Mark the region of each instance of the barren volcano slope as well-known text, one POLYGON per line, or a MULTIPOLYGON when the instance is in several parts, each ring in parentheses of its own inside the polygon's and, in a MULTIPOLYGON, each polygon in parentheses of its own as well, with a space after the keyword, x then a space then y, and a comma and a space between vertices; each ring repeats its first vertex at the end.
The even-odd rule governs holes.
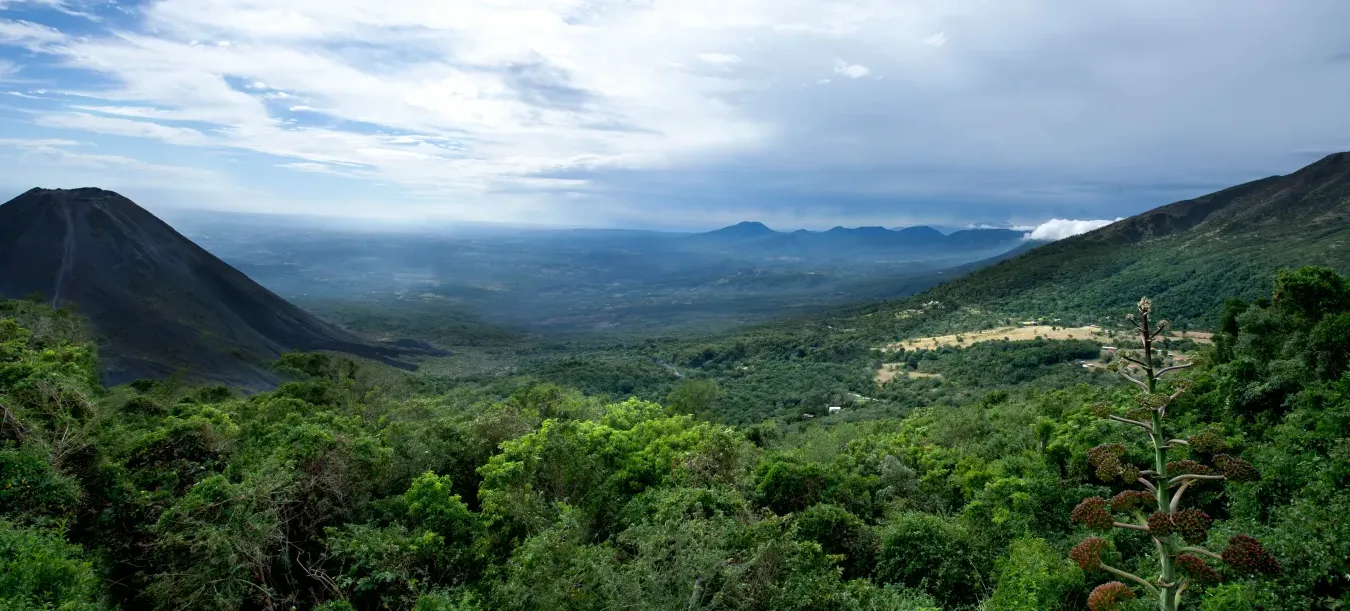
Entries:
POLYGON ((63 190, 33 189, 0 206, 0 297, 20 298, 37 293, 57 305, 72 304, 89 319, 99 339, 105 383, 116 384, 147 377, 163 377, 186 368, 188 377, 257 389, 276 383, 276 376, 263 365, 287 350, 333 350, 380 360, 406 368, 413 366, 393 360, 422 350, 369 343, 292 305, 203 249, 130 200, 114 192, 93 188, 63 190))

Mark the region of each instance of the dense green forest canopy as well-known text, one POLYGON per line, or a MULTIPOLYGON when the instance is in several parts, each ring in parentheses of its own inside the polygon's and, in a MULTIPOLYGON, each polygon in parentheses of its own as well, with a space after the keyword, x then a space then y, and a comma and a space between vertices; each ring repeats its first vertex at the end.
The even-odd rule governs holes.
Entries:
MULTIPOLYGON (((1146 464, 1146 446, 1131 431, 1097 416, 1104 404, 1125 413, 1140 394, 1108 373, 1079 366, 1097 348, 1079 341, 986 342, 972 347, 880 354, 875 333, 909 333, 895 316, 870 328, 768 327, 720 341, 644 342, 530 364, 509 375, 414 375, 326 354, 286 354, 274 367, 289 379, 273 392, 245 395, 226 387, 195 387, 169 380, 106 388, 97 385, 98 357, 77 315, 27 301, 7 301, 0 314, 0 609, 890 609, 1070 610, 1107 608, 1092 587, 1114 579, 1068 551, 1089 533, 1070 516, 1083 497, 1110 498, 1122 490, 1087 459, 1091 448, 1120 443, 1122 461, 1146 464), (875 365, 897 360, 910 370, 941 375, 876 383, 875 365), (819 411, 835 401, 848 404, 839 415, 819 411)), ((1168 407, 1169 436, 1209 438, 1214 446, 1173 449, 1175 460, 1201 459, 1214 448, 1249 462, 1261 475, 1255 481, 1193 486, 1186 504, 1213 519, 1203 537, 1218 550, 1237 532, 1259 539, 1279 565, 1274 574, 1248 574, 1241 563, 1199 566, 1181 606, 1215 611, 1341 609, 1350 599, 1350 284, 1330 269, 1307 268, 1279 273, 1271 287, 1246 287, 1224 304, 1211 347, 1191 346, 1197 365, 1178 374, 1190 389, 1168 407)), ((1138 575, 1154 571, 1148 534, 1126 529, 1103 535, 1099 558, 1138 575)), ((1170 303, 1158 298, 1154 311, 1167 317, 1170 303)))

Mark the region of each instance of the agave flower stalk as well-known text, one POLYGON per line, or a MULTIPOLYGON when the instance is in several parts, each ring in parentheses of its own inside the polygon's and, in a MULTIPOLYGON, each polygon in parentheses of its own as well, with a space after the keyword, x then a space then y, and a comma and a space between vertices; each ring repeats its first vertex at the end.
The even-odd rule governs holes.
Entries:
POLYGON ((1222 554, 1200 547, 1207 540, 1211 519, 1202 510, 1182 508, 1184 495, 1192 486, 1218 481, 1253 481, 1260 475, 1247 461, 1222 453, 1226 448, 1221 437, 1211 431, 1186 439, 1168 438, 1164 425, 1167 407, 1187 390, 1185 383, 1171 384, 1172 393, 1161 392, 1163 375, 1189 367, 1188 363, 1159 368, 1155 364, 1154 342, 1169 328, 1166 320, 1153 325, 1151 301, 1142 298, 1135 313, 1127 317, 1142 338, 1142 349, 1138 354, 1118 353, 1125 364, 1114 366, 1118 373, 1141 389, 1138 406, 1122 416, 1114 414, 1106 403, 1093 406, 1098 416, 1140 428, 1148 436, 1153 453, 1152 468, 1142 469, 1124 459, 1128 451, 1123 444, 1105 444, 1092 449, 1087 456, 1099 479, 1143 488, 1127 489, 1108 500, 1098 497, 1085 498, 1073 511, 1070 518, 1095 530, 1123 529, 1148 532, 1154 541, 1160 572, 1151 580, 1101 562, 1109 545, 1105 539, 1093 536, 1077 544, 1070 557, 1086 571, 1104 571, 1119 579, 1099 586, 1088 600, 1091 611, 1113 611, 1125 600, 1134 599, 1134 591, 1124 582, 1131 582, 1157 600, 1159 611, 1177 611, 1186 589, 1193 583, 1218 581, 1220 575, 1205 559, 1219 560, 1236 570, 1248 573, 1279 573, 1280 565, 1254 538, 1235 534, 1222 554), (1168 461, 1168 450, 1185 445, 1212 455, 1216 469, 1193 460, 1168 461))

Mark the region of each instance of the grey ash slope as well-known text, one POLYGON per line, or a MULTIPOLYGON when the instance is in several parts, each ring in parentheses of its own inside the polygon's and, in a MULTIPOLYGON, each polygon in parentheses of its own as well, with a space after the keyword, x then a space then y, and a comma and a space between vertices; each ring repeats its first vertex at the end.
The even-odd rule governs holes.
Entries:
POLYGON ((217 381, 253 389, 264 388, 278 380, 264 365, 287 350, 332 350, 376 359, 405 368, 413 367, 394 358, 428 352, 425 348, 373 344, 312 315, 272 293, 200 247, 127 198, 108 190, 86 188, 65 190, 33 189, 0 206, 0 297, 21 298, 36 293, 58 305, 73 304, 90 321, 99 340, 106 384, 116 384, 147 377, 164 377, 184 368, 197 381, 217 381))

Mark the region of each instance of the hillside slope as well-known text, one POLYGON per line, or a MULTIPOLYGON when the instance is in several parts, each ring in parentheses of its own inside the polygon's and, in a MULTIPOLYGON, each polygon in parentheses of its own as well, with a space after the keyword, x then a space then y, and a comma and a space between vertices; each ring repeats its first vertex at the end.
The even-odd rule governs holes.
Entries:
POLYGON ((335 350, 409 367, 392 359, 425 350, 415 347, 371 344, 290 304, 203 249, 130 200, 112 191, 85 188, 65 190, 33 189, 0 206, 0 297, 21 298, 36 293, 56 305, 73 304, 91 323, 99 339, 106 383, 115 384, 145 377, 164 377, 184 367, 197 378, 253 388, 264 388, 277 378, 262 365, 288 350, 335 350))
POLYGON ((1225 296, 1255 297, 1265 287, 1261 281, 1279 268, 1312 264, 1325 265, 1344 273, 1350 270, 1350 153, 1336 153, 1289 175, 1257 180, 1194 199, 1173 203, 1117 222, 1097 230, 1042 246, 936 287, 913 299, 922 301, 939 300, 951 307, 971 307, 1023 314, 1103 313, 1121 311, 1144 294, 1166 302, 1173 317, 1205 325, 1225 296))

